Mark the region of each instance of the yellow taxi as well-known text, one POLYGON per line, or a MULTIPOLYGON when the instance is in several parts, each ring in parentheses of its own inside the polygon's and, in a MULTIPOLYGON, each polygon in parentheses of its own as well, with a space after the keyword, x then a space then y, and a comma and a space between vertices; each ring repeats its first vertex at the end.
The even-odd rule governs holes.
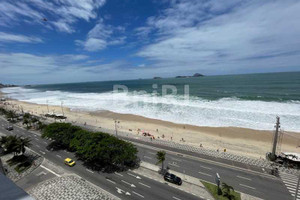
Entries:
POLYGON ((74 161, 70 158, 66 158, 64 161, 65 164, 71 167, 75 165, 75 161, 74 161))

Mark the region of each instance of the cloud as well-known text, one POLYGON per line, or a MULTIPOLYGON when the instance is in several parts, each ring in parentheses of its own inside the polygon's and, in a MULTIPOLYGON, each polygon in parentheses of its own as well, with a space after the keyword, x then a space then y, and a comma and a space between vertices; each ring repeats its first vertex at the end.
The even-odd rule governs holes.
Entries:
POLYGON ((23 0, 16 1, 12 0, 9 0, 0 2, 0 26, 10 26, 18 24, 22 22, 29 23, 42 24, 42 19, 47 17, 48 21, 47 24, 54 28, 58 31, 63 32, 70 33, 74 32, 73 24, 79 20, 83 20, 88 21, 97 17, 97 9, 105 4, 106 0, 82 0, 78 1, 68 0, 44 1, 40 0, 33 0, 29 1, 23 0))
POLYGON ((107 62, 99 60, 92 60, 89 56, 81 54, 48 55, 40 55, 24 53, 0 53, 0 80, 3 82, 21 84, 29 84, 67 82, 77 82, 97 80, 101 80, 120 79, 121 75, 128 74, 123 77, 130 78, 130 74, 126 72, 124 74, 122 70, 126 71, 127 61, 119 61, 107 62))
POLYGON ((9 43, 13 42, 24 43, 39 43, 43 42, 43 40, 37 37, 28 36, 16 34, 12 34, 8 33, 0 32, 0 42, 4 42, 9 43))
POLYGON ((124 27, 118 26, 116 27, 104 24, 103 19, 100 19, 96 25, 88 32, 86 40, 82 41, 83 40, 75 40, 75 44, 76 44, 83 47, 85 51, 97 51, 105 49, 107 46, 112 45, 119 45, 124 43, 126 39, 126 36, 119 36, 124 33, 125 29, 124 27))
POLYGON ((163 69, 171 68, 178 71, 191 70, 202 70, 208 73, 224 73, 233 72, 237 73, 242 70, 250 72, 249 67, 254 71, 275 69, 279 67, 293 67, 298 65, 299 70, 300 46, 300 28, 298 20, 300 17, 300 2, 295 0, 281 1, 229 1, 211 1, 184 0, 180 1, 171 1, 171 7, 166 9, 157 16, 153 16, 147 19, 146 26, 140 28, 141 32, 151 30, 153 35, 156 36, 153 43, 145 46, 136 54, 154 62, 163 69))

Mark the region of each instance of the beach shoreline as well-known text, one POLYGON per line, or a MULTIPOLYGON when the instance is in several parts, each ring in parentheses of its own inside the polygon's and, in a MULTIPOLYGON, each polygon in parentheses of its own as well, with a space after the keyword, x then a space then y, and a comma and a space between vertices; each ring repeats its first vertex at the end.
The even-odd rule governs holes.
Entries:
MULTIPOLYGON (((10 109, 19 110, 22 108, 24 112, 28 112, 38 116, 43 115, 49 112, 60 113, 64 112, 68 122, 84 124, 85 123, 92 126, 108 129, 115 129, 115 121, 118 121, 117 126, 118 130, 135 135, 140 135, 144 132, 151 133, 155 138, 182 143, 198 147, 202 146, 204 148, 222 151, 225 149, 228 152, 255 158, 264 158, 266 153, 271 151, 273 136, 273 130, 258 130, 236 127, 210 127, 181 124, 155 119, 148 118, 141 116, 130 114, 122 114, 109 111, 95 111, 91 112, 75 110, 66 107, 37 104, 19 101, 9 98, 7 107, 10 109)), ((284 132, 281 148, 281 151, 286 152, 300 152, 300 148, 297 147, 300 145, 300 133, 294 132, 284 132)), ((0 93, 0 97, 4 95, 0 93)))

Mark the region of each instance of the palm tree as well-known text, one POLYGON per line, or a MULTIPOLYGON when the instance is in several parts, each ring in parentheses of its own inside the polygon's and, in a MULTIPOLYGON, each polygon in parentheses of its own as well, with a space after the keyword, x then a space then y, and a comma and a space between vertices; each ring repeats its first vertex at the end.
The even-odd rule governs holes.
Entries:
POLYGON ((4 145, 4 147, 8 153, 13 152, 15 156, 15 154, 18 152, 18 140, 17 136, 7 136, 5 140, 3 137, 3 142, 6 142, 2 144, 4 145))
POLYGON ((223 182, 222 185, 223 196, 227 197, 229 200, 231 200, 235 198, 235 197, 232 193, 234 190, 235 189, 231 186, 223 182))
POLYGON ((29 128, 30 120, 27 118, 23 118, 23 125, 26 124, 26 128, 28 129, 29 128))
POLYGON ((28 147, 31 145, 30 140, 29 138, 25 138, 14 136, 2 136, 0 139, 0 145, 4 147, 7 152, 13 152, 14 154, 15 155, 20 153, 24 154, 26 150, 25 146, 26 147, 28 147))
POLYGON ((18 146, 18 151, 19 149, 18 153, 22 153, 22 155, 25 153, 26 149, 25 147, 28 147, 32 144, 30 143, 31 141, 28 137, 26 138, 19 137, 18 140, 18 144, 17 142, 18 146))
POLYGON ((157 164, 163 163, 162 164, 162 172, 164 168, 164 164, 166 153, 165 151, 158 151, 156 155, 157 160, 157 164))

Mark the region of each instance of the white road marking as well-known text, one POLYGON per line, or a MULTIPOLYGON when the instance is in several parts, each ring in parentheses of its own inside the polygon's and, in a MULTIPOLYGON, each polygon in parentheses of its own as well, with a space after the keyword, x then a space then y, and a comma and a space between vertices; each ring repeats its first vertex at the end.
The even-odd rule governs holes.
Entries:
POLYGON ((173 199, 180 200, 181 200, 181 199, 174 196, 173 195, 173 199))
POLYGON ((133 193, 143 198, 144 198, 144 196, 140 194, 133 191, 131 192, 133 193))
POLYGON ((149 188, 151 188, 151 187, 143 183, 139 182, 138 181, 139 184, 149 188))
POLYGON ((40 140, 37 138, 33 138, 38 141, 40 140))
POLYGON ((144 156, 144 158, 146 158, 152 160, 152 158, 148 156, 144 156))
POLYGON ((123 177, 123 175, 117 172, 114 173, 117 175, 123 177))
POLYGON ((95 173, 94 172, 88 169, 85 170, 89 172, 91 173, 95 173))
POLYGON ((43 143, 48 144, 48 143, 44 141, 43 143))
POLYGON ((142 178, 138 176, 130 173, 126 173, 129 175, 136 178, 136 179, 140 179, 142 178))
POLYGON ((45 152, 41 151, 39 151, 43 154, 45 154, 45 152))
POLYGON ((37 145, 35 145, 39 148, 41 146, 37 145))
POLYGON ((127 182, 123 180, 121 180, 122 182, 131 186, 132 187, 137 187, 135 185, 127 182))
POLYGON ((115 184, 117 183, 109 179, 105 179, 108 181, 114 184, 115 184))
POLYGON ((182 162, 182 160, 171 157, 170 156, 171 159, 179 162, 182 162))
POLYGON ((241 186, 249 188, 255 190, 256 188, 246 185, 242 184, 238 184, 241 186))
POLYGON ((252 179, 241 176, 237 175, 237 177, 243 179, 251 181, 252 179))
POLYGON ((200 165, 200 167, 206 169, 210 170, 213 169, 205 166, 204 166, 200 165))
POLYGON ((212 175, 206 173, 200 172, 197 173, 204 175, 209 176, 211 177, 212 175))
POLYGON ((177 167, 181 167, 180 166, 173 162, 174 163, 168 163, 169 165, 177 167))
POLYGON ((60 177, 62 176, 58 174, 53 171, 42 165, 40 165, 40 166, 50 172, 59 177, 60 177))
POLYGON ((55 155, 60 158, 62 157, 59 155, 55 155))

